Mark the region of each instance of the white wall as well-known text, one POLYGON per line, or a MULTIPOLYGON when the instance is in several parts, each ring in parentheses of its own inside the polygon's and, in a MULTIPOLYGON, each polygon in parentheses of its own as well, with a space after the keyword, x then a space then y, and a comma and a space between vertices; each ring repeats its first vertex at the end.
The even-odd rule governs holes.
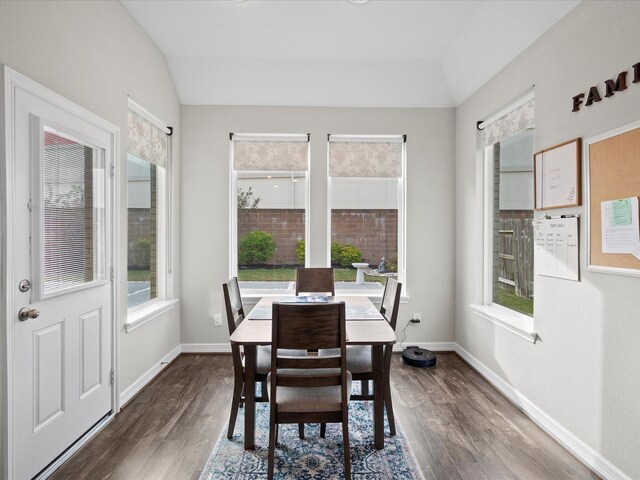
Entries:
POLYGON ((468 304, 481 302, 481 250, 477 201, 476 121, 485 118, 535 83, 536 94, 535 149, 539 150, 576 137, 586 138, 640 119, 640 84, 632 84, 630 73, 628 89, 576 113, 572 113, 572 97, 596 84, 602 87, 604 81, 640 61, 640 28, 640 2, 603 1, 582 3, 457 109, 456 147, 456 341, 463 347, 570 431, 632 478, 640 478, 640 408, 640 279, 585 272, 585 208, 581 207, 553 213, 580 213, 582 281, 578 283, 536 275, 535 308, 535 329, 542 339, 536 344, 531 344, 471 313, 468 304))
MULTIPOLYGON (((14 69, 119 126, 121 134, 120 169, 120 246, 120 263, 126 266, 126 166, 127 94, 176 129, 173 141, 173 159, 175 167, 175 187, 179 187, 180 143, 180 110, 176 92, 163 55, 119 2, 62 2, 54 1, 32 2, 4 2, 0 3, 0 62, 14 69)), ((118 328, 121 333, 119 383, 120 390, 125 389, 179 343, 179 322, 177 309, 150 322, 129 334, 124 333, 123 324, 126 319, 126 267, 117 272, 118 295, 123 300, 117 313, 118 328)), ((172 280, 178 295, 178 269, 172 280)), ((177 189, 173 198, 180 198, 177 189)))
POLYGON ((398 327, 403 328, 413 312, 422 312, 423 324, 407 329, 408 337, 414 341, 449 342, 453 340, 454 167, 454 140, 455 114, 453 109, 375 109, 300 107, 250 107, 182 106, 183 141, 182 250, 182 266, 181 337, 183 343, 225 343, 228 338, 227 327, 213 327, 213 313, 223 313, 222 285, 229 277, 229 132, 311 133, 310 207, 311 249, 311 266, 325 266, 327 255, 327 150, 326 134, 407 134, 407 292, 411 297, 410 302, 401 306, 398 327))

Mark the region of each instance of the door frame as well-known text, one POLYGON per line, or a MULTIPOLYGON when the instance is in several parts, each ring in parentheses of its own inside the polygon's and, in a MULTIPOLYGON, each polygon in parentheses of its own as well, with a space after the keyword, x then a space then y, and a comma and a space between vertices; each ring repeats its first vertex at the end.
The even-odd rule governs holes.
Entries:
POLYGON ((0 173, 5 182, 0 182, 0 297, 0 311, 4 320, 0 322, 0 343, 6 353, 0 355, 0 417, 2 428, 0 443, 3 468, 0 472, 0 477, 13 478, 15 456, 13 414, 14 409, 13 380, 13 351, 15 315, 16 307, 13 300, 13 289, 15 285, 12 257, 15 248, 10 230, 13 224, 16 205, 13 200, 16 158, 14 149, 15 127, 14 123, 15 95, 18 88, 93 125, 109 134, 111 139, 111 157, 105 159, 106 167, 111 170, 111 214, 109 220, 111 224, 111 264, 107 273, 111 278, 111 328, 112 336, 111 347, 112 369, 114 373, 112 391, 112 412, 108 417, 95 426, 68 449, 37 477, 46 478, 94 435, 110 422, 120 409, 118 372, 119 360, 119 330, 116 322, 119 303, 116 285, 119 248, 119 223, 117 219, 120 205, 119 188, 120 130, 117 126, 10 68, 0 63, 0 83, 2 90, 0 94, 0 173))

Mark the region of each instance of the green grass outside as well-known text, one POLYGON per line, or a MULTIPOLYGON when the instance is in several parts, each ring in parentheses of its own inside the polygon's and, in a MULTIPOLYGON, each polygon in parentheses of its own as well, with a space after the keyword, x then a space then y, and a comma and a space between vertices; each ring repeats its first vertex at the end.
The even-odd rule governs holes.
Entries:
POLYGON ((530 316, 533 316, 533 299, 521 297, 515 294, 502 289, 498 290, 498 299, 497 303, 505 307, 530 316))
POLYGON ((151 277, 151 274, 149 270, 128 270, 128 281, 150 281, 151 277))
MULTIPOLYGON (((239 281, 295 281, 296 275, 296 268, 253 268, 251 269, 238 269, 238 277, 239 281)), ((356 278, 356 269, 350 268, 334 268, 334 280, 338 282, 355 282, 356 278)), ((365 282, 377 282, 383 284, 386 282, 386 277, 376 277, 365 275, 365 282)))

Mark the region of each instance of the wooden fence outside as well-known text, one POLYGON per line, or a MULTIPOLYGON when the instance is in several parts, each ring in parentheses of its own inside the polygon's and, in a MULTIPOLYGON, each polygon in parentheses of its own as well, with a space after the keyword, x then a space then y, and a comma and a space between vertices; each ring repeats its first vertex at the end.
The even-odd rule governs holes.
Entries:
POLYGON ((498 254, 499 274, 500 287, 526 298, 533 298, 533 251, 534 247, 532 217, 530 211, 510 211, 500 213, 499 244, 498 254))

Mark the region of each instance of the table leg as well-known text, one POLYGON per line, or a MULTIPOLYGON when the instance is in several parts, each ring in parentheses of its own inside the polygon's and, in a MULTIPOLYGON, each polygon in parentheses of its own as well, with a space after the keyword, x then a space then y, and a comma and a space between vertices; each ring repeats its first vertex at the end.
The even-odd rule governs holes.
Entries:
POLYGON ((255 383, 257 350, 255 345, 244 345, 245 361, 245 404, 244 413, 245 417, 244 436, 244 445, 245 449, 255 449, 255 401, 256 381, 255 383))
POLYGON ((373 345, 372 350, 372 363, 374 390, 373 412, 374 434, 374 445, 376 449, 384 449, 384 377, 383 354, 383 345, 373 345))

